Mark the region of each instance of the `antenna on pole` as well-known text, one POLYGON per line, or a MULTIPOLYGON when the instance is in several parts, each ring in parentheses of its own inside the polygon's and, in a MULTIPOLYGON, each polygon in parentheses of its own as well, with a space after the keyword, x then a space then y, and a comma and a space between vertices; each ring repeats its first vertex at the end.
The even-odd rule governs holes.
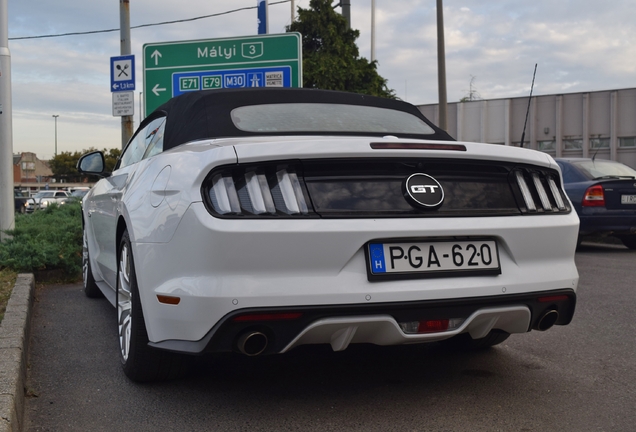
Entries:
POLYGON ((527 124, 530 107, 532 95, 535 79, 537 67, 537 64, 535 63, 534 71, 532 81, 529 99, 528 101, 528 105, 525 119, 523 131, 522 133, 520 147, 524 148, 524 142, 526 127, 527 124))

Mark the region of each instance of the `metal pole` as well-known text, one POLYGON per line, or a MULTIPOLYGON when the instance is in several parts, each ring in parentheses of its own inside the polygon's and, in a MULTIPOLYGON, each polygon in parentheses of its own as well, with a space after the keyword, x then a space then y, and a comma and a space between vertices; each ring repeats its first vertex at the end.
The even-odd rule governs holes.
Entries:
POLYGON ((55 151, 54 155, 57 156, 57 117, 58 119, 59 115, 52 115, 55 121, 55 151))
POLYGON ((444 130, 448 130, 447 121, 447 101, 446 82, 445 59, 444 29, 443 14, 443 0, 437 0, 437 31, 438 53, 438 81, 439 103, 439 127, 444 130))
POLYGON ((351 15, 350 10, 351 4, 350 0, 341 0, 340 4, 342 8, 342 14, 345 19, 346 19, 347 25, 347 29, 348 31, 351 27, 351 15))
MULTIPOLYGON (((121 55, 131 55, 130 23, 130 13, 129 0, 119 0, 120 6, 120 51, 121 55)), ((133 116, 121 116, 122 142, 122 150, 132 136, 134 121, 133 116)))
POLYGON ((8 0, 0 0, 0 242, 11 236, 4 234, 4 230, 10 230, 14 228, 15 220, 13 194, 13 158, 12 135, 12 107, 11 84, 11 58, 8 46, 8 0))
POLYGON ((291 0, 291 23, 293 23, 295 19, 295 0, 291 0))
POLYGON ((371 7, 371 62, 375 61, 376 57, 375 56, 375 0, 372 0, 371 7))

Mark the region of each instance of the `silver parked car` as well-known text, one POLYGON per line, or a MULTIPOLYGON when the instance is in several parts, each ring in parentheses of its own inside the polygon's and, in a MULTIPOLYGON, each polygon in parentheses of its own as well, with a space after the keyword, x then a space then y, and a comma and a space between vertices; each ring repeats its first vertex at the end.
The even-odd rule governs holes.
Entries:
POLYGON ((70 196, 68 192, 60 190, 45 190, 37 193, 27 202, 26 209, 26 213, 31 213, 38 209, 43 209, 47 208, 50 204, 54 203, 61 204, 64 200, 70 196))

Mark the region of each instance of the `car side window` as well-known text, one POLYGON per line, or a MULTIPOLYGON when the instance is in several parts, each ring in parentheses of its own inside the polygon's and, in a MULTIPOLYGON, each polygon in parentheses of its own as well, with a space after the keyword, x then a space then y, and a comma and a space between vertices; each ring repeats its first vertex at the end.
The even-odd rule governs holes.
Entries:
POLYGON ((158 130, 165 121, 165 117, 159 117, 151 122, 142 129, 138 131, 123 153, 118 168, 122 168, 140 161, 144 158, 146 151, 151 143, 156 137, 158 130))
POLYGON ((152 132, 154 135, 144 154, 143 159, 151 157, 162 152, 163 150, 163 141, 166 122, 166 117, 162 117, 162 121, 160 125, 152 132))

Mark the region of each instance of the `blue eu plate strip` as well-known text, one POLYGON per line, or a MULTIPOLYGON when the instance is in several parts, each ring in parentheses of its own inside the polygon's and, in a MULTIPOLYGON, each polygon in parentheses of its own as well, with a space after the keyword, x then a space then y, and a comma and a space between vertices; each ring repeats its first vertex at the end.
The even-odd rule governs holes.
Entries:
POLYGON ((385 259, 384 252, 384 248, 382 244, 369 244, 370 264, 372 273, 385 273, 386 271, 385 259))

